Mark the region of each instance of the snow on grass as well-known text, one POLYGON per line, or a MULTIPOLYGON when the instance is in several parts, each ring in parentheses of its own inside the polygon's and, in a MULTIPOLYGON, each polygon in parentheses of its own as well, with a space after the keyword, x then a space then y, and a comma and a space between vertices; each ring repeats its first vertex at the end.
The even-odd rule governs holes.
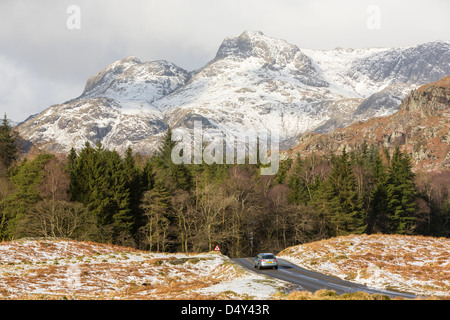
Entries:
POLYGON ((63 240, 26 240, 0 243, 0 299, 54 299, 65 297, 71 299, 239 299, 268 299, 286 287, 286 283, 255 274, 231 262, 229 258, 217 253, 183 254, 154 253, 98 243, 63 240))
POLYGON ((336 276, 348 280, 377 288, 395 290, 413 293, 418 295, 441 296, 450 296, 450 239, 418 236, 384 235, 350 235, 352 236, 338 237, 288 248, 276 255, 279 257, 311 270, 336 276))

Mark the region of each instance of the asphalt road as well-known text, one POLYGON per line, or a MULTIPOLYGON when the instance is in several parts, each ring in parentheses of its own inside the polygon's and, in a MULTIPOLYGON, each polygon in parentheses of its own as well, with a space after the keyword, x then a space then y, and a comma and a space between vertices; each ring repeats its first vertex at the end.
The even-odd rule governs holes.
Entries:
POLYGON ((278 259, 279 265, 278 270, 268 269, 259 270, 253 266, 253 258, 236 258, 232 260, 242 266, 252 271, 289 282, 297 286, 295 290, 315 292, 322 289, 333 290, 340 295, 345 293, 349 293, 361 291, 371 294, 381 294, 386 295, 392 298, 401 297, 408 299, 414 299, 418 297, 412 294, 378 289, 347 281, 334 277, 315 272, 302 268, 283 259, 278 259))

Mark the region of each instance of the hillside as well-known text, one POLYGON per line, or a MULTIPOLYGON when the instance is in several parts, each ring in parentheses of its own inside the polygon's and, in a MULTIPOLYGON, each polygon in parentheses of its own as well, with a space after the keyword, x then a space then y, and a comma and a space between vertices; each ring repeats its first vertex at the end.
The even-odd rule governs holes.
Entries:
POLYGON ((0 243, 0 299, 58 299, 62 298, 75 299, 217 299, 269 299, 279 291, 285 290, 286 283, 251 273, 230 262, 229 258, 218 253, 184 254, 172 254, 154 253, 116 246, 87 242, 64 240, 29 240, 0 243))
POLYGON ((317 134, 313 133, 304 135, 295 147, 290 150, 290 154, 308 154, 312 153, 323 154, 340 151, 345 147, 347 151, 360 148, 364 141, 391 149, 400 146, 402 150, 408 152, 412 157, 415 171, 434 172, 440 172, 450 169, 450 142, 449 138, 450 118, 450 75, 435 82, 420 87, 411 93, 402 101, 399 111, 389 116, 372 118, 366 121, 361 121, 344 128, 336 130, 327 134, 317 134))
POLYGON ((305 268, 377 288, 409 292, 419 295, 450 296, 450 239, 418 236, 383 235, 353 235, 339 237, 287 248, 276 256, 290 261, 305 268))
MULTIPOLYGON (((146 252, 124 247, 96 243, 67 240, 23 240, 0 243, 0 299, 128 299, 172 300, 177 299, 247 299, 294 299, 299 293, 293 292, 286 297, 283 293, 293 290, 288 283, 251 272, 235 264, 226 256, 215 252, 194 254, 146 252)), ((341 237, 290 247, 280 252, 277 256, 309 269, 365 284, 372 287, 410 292, 420 295, 450 296, 450 239, 412 236, 376 235, 361 235, 341 237)), ((309 296, 313 300, 319 297, 309 296)))

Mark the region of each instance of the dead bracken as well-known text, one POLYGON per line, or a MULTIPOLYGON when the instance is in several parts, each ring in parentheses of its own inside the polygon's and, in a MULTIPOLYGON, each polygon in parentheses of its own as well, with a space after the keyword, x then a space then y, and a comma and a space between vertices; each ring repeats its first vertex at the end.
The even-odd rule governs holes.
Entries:
POLYGON ((156 253, 136 250, 131 248, 95 243, 58 239, 60 240, 31 240, 7 242, 0 243, 0 299, 151 299, 269 299, 287 286, 284 282, 270 279, 263 276, 257 276, 230 262, 229 258, 216 252, 194 254, 156 253))
POLYGON ((420 236, 390 235, 378 235, 354 235, 338 237, 288 248, 279 253, 278 257, 283 258, 309 269, 323 273, 330 274, 348 280, 380 288, 414 293, 418 295, 435 296, 450 296, 450 240, 446 238, 440 238, 420 236))

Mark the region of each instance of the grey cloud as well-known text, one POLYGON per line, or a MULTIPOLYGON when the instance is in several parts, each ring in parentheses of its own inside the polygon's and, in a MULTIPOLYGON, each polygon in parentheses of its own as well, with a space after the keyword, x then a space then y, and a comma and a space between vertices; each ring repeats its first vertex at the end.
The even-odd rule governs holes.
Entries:
POLYGON ((102 69, 113 61, 132 55, 144 61, 162 59, 170 61, 188 70, 197 69, 213 58, 222 40, 227 36, 236 35, 245 30, 260 30, 270 36, 284 39, 302 48, 330 49, 336 47, 406 46, 439 39, 448 40, 450 27, 447 16, 450 11, 450 3, 444 0, 414 1, 360 0, 325 0, 317 1, 279 0, 221 0, 135 0, 131 1, 117 0, 22 0, 1 0, 0 5, 0 61, 0 86, 8 82, 16 86, 9 92, 1 91, 1 112, 12 110, 11 117, 17 121, 24 120, 29 114, 41 111, 51 103, 62 102, 80 94, 88 77, 102 69), (65 26, 68 15, 65 11, 69 5, 78 5, 81 10, 81 30, 70 30, 65 26), (366 10, 369 5, 379 6, 381 10, 381 30, 367 30, 366 23, 368 15, 366 10), (7 68, 21 77, 20 81, 11 81, 11 76, 1 71, 7 68))

